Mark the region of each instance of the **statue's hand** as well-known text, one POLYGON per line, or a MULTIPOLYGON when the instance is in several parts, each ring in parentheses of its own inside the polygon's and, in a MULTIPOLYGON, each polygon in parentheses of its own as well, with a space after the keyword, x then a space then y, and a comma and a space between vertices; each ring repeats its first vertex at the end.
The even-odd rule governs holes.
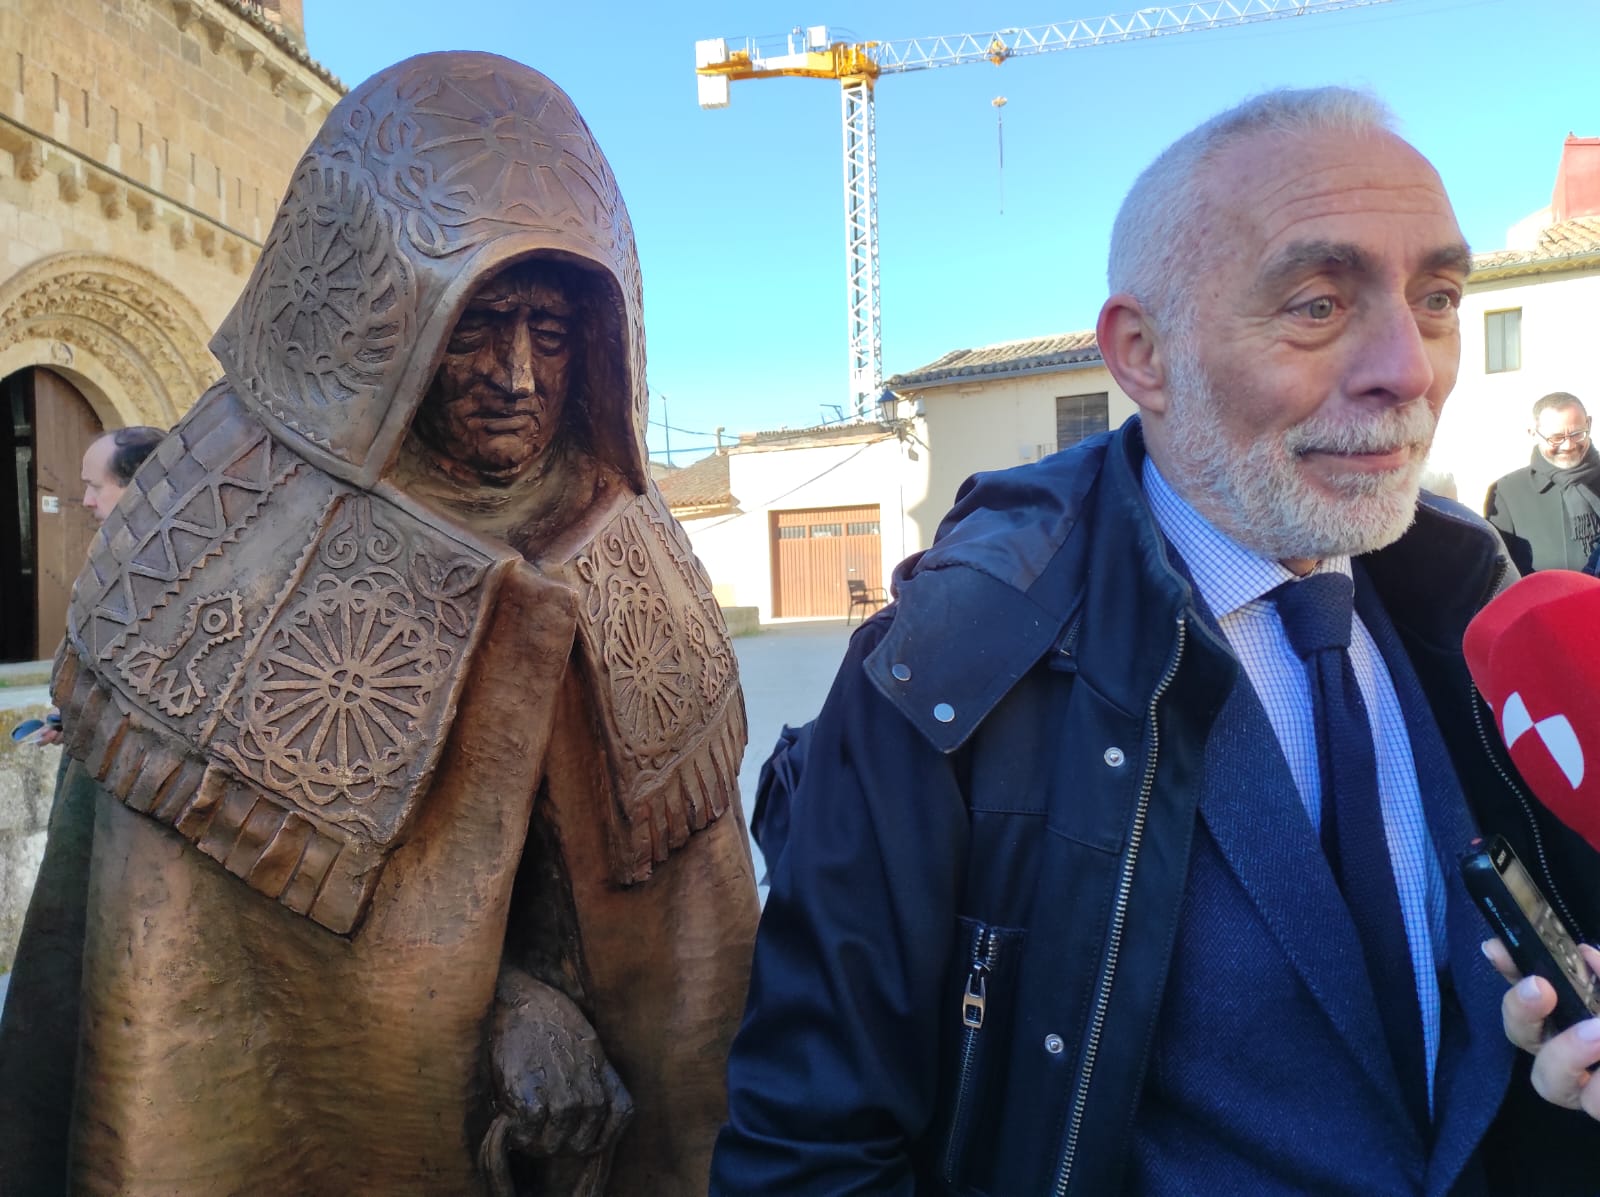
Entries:
POLYGON ((575 1004, 563 993, 520 972, 504 968, 497 988, 491 1044, 491 1054, 496 1105, 507 1148, 531 1157, 589 1155, 609 1150, 633 1114, 632 1100, 603 1051, 596 1032, 575 1004))

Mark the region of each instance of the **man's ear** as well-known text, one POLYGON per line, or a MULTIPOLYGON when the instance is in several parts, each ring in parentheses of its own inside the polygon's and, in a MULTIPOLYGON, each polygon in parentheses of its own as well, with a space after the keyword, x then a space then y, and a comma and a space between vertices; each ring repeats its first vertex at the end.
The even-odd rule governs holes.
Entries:
POLYGON ((1161 416, 1167 409, 1165 355, 1152 322, 1142 303, 1130 294, 1120 293, 1110 297, 1101 309, 1096 330, 1097 342, 1106 367, 1121 388, 1145 415, 1161 416))

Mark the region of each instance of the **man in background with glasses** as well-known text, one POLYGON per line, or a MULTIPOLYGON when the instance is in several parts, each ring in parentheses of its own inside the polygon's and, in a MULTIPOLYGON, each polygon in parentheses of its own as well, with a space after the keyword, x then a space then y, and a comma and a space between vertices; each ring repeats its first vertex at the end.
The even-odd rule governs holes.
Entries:
POLYGON ((1529 463, 1502 477, 1489 488, 1485 503, 1485 516, 1502 534, 1514 562, 1523 573, 1552 568, 1582 569, 1600 544, 1600 459, 1591 442, 1591 421, 1581 400, 1568 392, 1546 394, 1533 405, 1531 434, 1534 446, 1529 463))

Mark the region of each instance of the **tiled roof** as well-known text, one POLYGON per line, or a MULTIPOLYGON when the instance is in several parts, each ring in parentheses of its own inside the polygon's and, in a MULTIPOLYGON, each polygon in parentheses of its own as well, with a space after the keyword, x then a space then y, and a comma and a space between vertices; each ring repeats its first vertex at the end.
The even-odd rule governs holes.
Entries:
POLYGON ((348 90, 338 77, 310 55, 305 45, 297 41, 277 22, 267 17, 249 0, 224 0, 224 6, 241 16, 267 35, 292 58, 310 69, 325 83, 344 96, 348 90))
POLYGON ((714 453, 686 467, 676 469, 658 481, 660 491, 672 509, 728 506, 732 504, 728 458, 725 453, 714 453))
POLYGON ((1586 264, 1585 259, 1594 259, 1600 265, 1600 216, 1584 216, 1570 219, 1543 229, 1534 248, 1526 250, 1502 250, 1473 256, 1474 276, 1502 277, 1586 264))
POLYGON ((740 434, 735 451, 801 442, 807 443, 866 440, 892 435, 892 428, 874 421, 847 421, 801 428, 771 430, 740 434))
POLYGON ((895 390, 935 385, 967 378, 1014 375, 1098 362, 1101 357, 1092 330, 1014 341, 968 349, 955 350, 922 367, 890 378, 886 385, 895 390))

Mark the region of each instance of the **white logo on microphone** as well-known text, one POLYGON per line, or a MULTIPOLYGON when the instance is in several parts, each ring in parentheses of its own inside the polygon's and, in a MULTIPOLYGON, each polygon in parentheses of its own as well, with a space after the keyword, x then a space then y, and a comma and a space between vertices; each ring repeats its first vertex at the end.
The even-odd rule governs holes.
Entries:
POLYGON ((1585 765, 1582 747, 1570 722, 1564 715, 1555 715, 1534 722, 1519 692, 1513 692, 1506 701, 1502 716, 1503 736, 1509 749, 1528 731, 1535 731, 1575 791, 1584 778, 1585 765))

